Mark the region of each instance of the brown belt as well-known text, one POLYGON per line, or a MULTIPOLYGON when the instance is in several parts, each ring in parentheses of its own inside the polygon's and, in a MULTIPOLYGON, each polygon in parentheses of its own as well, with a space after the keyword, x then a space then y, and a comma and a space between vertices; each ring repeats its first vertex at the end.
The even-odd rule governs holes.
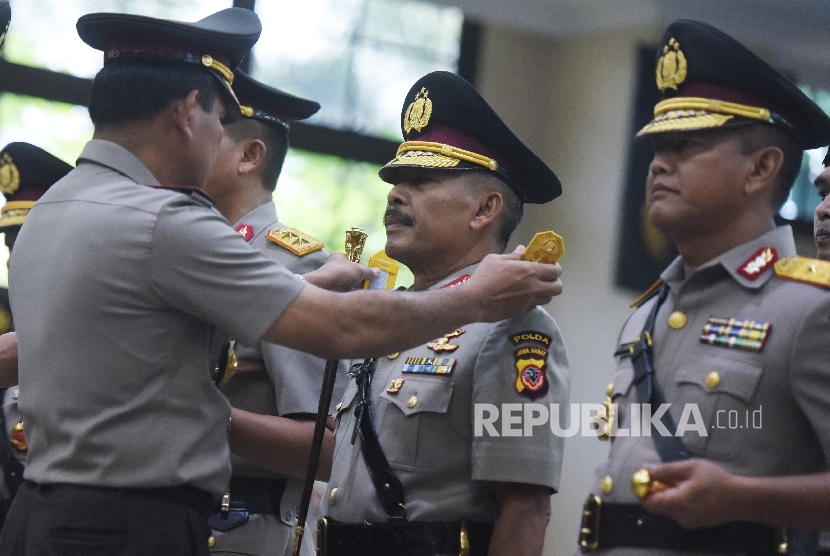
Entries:
POLYGON ((263 361, 241 361, 236 364, 234 370, 234 374, 253 374, 262 372, 266 372, 266 368, 263 361))

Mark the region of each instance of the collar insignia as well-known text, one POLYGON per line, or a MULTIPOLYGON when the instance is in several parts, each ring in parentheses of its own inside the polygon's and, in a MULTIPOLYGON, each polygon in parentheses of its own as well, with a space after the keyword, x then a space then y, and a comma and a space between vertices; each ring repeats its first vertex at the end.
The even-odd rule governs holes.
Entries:
POLYGON ((419 132, 427 126, 433 110, 432 101, 428 98, 429 92, 424 87, 417 93, 413 102, 408 106, 403 119, 403 127, 406 135, 413 129, 419 132))
POLYGON ((771 247, 762 247, 741 264, 737 272, 749 280, 753 281, 759 277, 763 272, 772 266, 779 259, 776 250, 771 247))
POLYGON ((688 69, 687 61, 676 39, 671 38, 668 44, 663 47, 663 54, 658 61, 656 71, 656 79, 658 88, 661 92, 670 89, 677 90, 678 86, 683 83, 686 77, 688 69))
POLYGON ((242 235, 246 242, 251 240, 254 234, 253 229, 250 225, 242 223, 238 225, 234 230, 242 235))
POLYGON ((7 195, 13 194, 14 192, 18 190, 20 183, 20 173, 11 156, 6 152, 0 160, 0 192, 7 195))
POLYGON ((464 274, 458 278, 440 287, 442 289, 456 286, 465 282, 470 279, 471 275, 469 274, 464 274))

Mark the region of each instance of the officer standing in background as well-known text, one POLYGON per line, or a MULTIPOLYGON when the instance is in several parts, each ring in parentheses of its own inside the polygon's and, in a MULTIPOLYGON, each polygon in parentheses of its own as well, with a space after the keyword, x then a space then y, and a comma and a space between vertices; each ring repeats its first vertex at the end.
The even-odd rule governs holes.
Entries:
POLYGON ((614 555, 725 554, 813 554, 816 535, 805 531, 830 528, 830 426, 830 342, 830 274, 824 262, 797 257, 791 228, 775 226, 774 217, 801 169, 803 150, 828 144, 830 119, 789 80, 722 31, 702 22, 680 20, 667 27, 657 54, 657 83, 665 98, 655 106, 655 118, 637 134, 652 144, 655 152, 646 183, 646 200, 651 221, 676 243, 680 256, 663 273, 660 281, 639 300, 620 333, 616 370, 608 389, 610 456, 596 472, 596 489, 584 506, 580 540, 582 550, 614 555))
MULTIPOLYGON (((561 334, 553 319, 539 306, 498 323, 473 323, 401 353, 382 353, 354 368, 337 415, 338 424, 334 462, 324 501, 318 544, 322 555, 378 556, 459 554, 504 556, 541 554, 550 513, 550 495, 558 489, 564 438, 554 436, 547 418, 543 425, 505 433, 506 407, 535 407, 537 419, 555 403, 561 411, 550 418, 566 422, 570 380, 567 358, 561 334)), ((450 72, 433 72, 416 81, 404 100, 401 129, 405 140, 394 159, 381 169, 380 178, 394 186, 388 195, 384 221, 387 233, 386 253, 413 271, 415 292, 461 288, 485 255, 502 252, 522 217, 523 203, 547 203, 561 194, 560 182, 550 169, 517 138, 469 83, 450 72)))
POLYGON ((0 554, 207 554, 210 529, 205 518, 227 488, 230 476, 229 443, 256 437, 261 427, 244 416, 230 421, 231 407, 210 377, 229 335, 249 345, 261 338, 328 357, 354 357, 405 348, 473 320, 499 320, 561 293, 558 266, 519 261, 519 254, 488 257, 464 288, 418 296, 380 292, 331 292, 313 284, 349 290, 375 273, 334 254, 323 268, 299 277, 250 247, 215 210, 201 189, 212 171, 223 133, 222 125, 241 116, 232 90, 233 70, 257 40, 262 25, 250 9, 228 8, 192 24, 124 14, 89 14, 77 20, 78 33, 87 44, 105 53, 104 67, 93 80, 89 109, 95 133, 78 158, 78 167, 52 187, 30 211, 16 241, 10 277, 19 361, 20 411, 26 425, 28 453, 25 475, 0 537, 0 554))
MULTIPOLYGON (((830 150, 824 160, 825 168, 815 180, 814 183, 821 201, 814 211, 814 238, 817 250, 817 258, 830 262, 830 200, 828 196, 830 190, 830 150)), ((830 532, 825 531, 820 534, 817 554, 825 556, 830 554, 830 532)))
POLYGON ((821 201, 814 211, 814 235, 817 251, 817 257, 824 260, 830 260, 830 198, 828 198, 830 191, 830 153, 824 159, 825 168, 815 180, 814 183, 821 201))
MULTIPOLYGON (((233 474, 228 492, 229 508, 223 513, 217 510, 209 520, 214 532, 209 543, 213 554, 273 555, 292 552, 298 505, 303 484, 326 361, 312 355, 267 342, 257 342, 251 345, 234 342, 236 364, 229 367, 221 387, 234 408, 234 415, 244 410, 262 416, 260 422, 268 441, 231 447, 241 453, 247 449, 251 460, 232 455, 233 474)), ((290 121, 306 119, 319 110, 319 103, 294 96, 256 81, 237 69, 233 87, 241 105, 242 118, 225 126, 219 155, 204 190, 214 201, 217 209, 250 244, 293 272, 302 274, 321 267, 328 257, 322 243, 298 230, 284 226, 278 221, 273 195, 288 149, 290 121)), ((332 435, 324 435, 321 475, 328 477, 334 444, 332 435)), ((335 395, 338 400, 342 394, 342 384, 335 395)), ((341 379, 345 382, 345 367, 341 379)))
MULTIPOLYGON (((0 233, 4 234, 5 243, 11 255, 18 232, 30 209, 49 187, 68 173, 73 167, 36 146, 22 142, 13 142, 0 150, 0 190, 7 201, 0 210, 0 233)), ((2 396, 2 428, 9 440, 0 447, 0 463, 2 467, 4 481, 0 491, 0 528, 5 520, 5 516, 18 487, 22 482, 27 449, 23 425, 18 409, 19 387, 13 386, 4 390, 2 396)), ((0 313, 0 323, 4 333, 14 329, 10 309, 6 304, 7 311, 0 313)), ((4 287, 5 300, 8 301, 8 291, 4 287)))

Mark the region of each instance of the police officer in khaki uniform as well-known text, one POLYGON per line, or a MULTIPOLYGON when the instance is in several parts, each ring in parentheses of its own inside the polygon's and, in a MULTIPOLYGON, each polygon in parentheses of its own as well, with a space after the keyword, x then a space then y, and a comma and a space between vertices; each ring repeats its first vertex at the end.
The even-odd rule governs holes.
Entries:
POLYGON ((93 80, 89 108, 95 131, 73 171, 49 189, 30 211, 18 237, 10 267, 11 295, 19 354, 20 411, 26 425, 28 454, 25 476, 0 535, 0 554, 208 554, 208 513, 228 487, 231 469, 228 444, 257 443, 262 431, 254 414, 235 414, 211 378, 229 336, 251 345, 261 338, 328 357, 354 357, 405 348, 474 320, 499 320, 559 294, 559 267, 519 260, 519 253, 487 258, 465 288, 443 294, 397 295, 387 292, 333 292, 317 286, 352 288, 375 273, 338 255, 303 279, 255 250, 219 215, 201 189, 211 172, 223 135, 223 125, 241 117, 231 86, 234 69, 262 32, 255 12, 230 7, 192 24, 124 14, 88 14, 76 23, 81 39, 105 53, 104 67, 93 80), (448 305, 448 313, 436 316, 437 308, 448 305))
MULTIPOLYGON (((6 201, 0 212, 0 233, 4 234, 5 243, 11 254, 18 233, 30 209, 49 187, 68 173, 73 167, 35 145, 14 141, 0 150, 0 189, 6 201)), ((2 397, 2 428, 8 439, 0 450, 0 464, 3 472, 2 497, 0 504, 0 527, 3 523, 11 501, 23 479, 23 471, 27 450, 23 425, 18 409, 19 387, 13 386, 4 391, 2 397)), ((0 330, 4 333, 13 329, 12 315, 8 301, 8 290, 3 288, 3 305, 0 309, 0 330)))
POLYGON ((814 214, 814 237, 817 249, 817 257, 824 260, 830 260, 830 198, 827 197, 830 192, 830 152, 824 160, 825 168, 816 179, 814 183, 818 194, 821 198, 821 202, 816 208, 814 214))
MULTIPOLYGON (((825 168, 816 179, 814 183, 821 201, 814 211, 814 238, 817 250, 817 258, 830 261, 830 200, 828 196, 830 190, 830 151, 824 160, 825 168)), ((818 555, 830 555, 830 532, 825 531, 820 534, 818 555)))
MULTIPOLYGON (((337 415, 338 425, 333 467, 325 498, 317 548, 325 555, 541 554, 550 509, 550 495, 558 489, 564 438, 553 436, 548 417, 565 423, 569 392, 569 369, 562 337, 552 317, 538 306, 517 316, 495 323, 472 323, 401 353, 382 354, 354 367, 337 415), (532 411, 537 423, 528 422, 532 411)), ((501 252, 521 218, 523 203, 547 203, 562 193, 560 184, 554 173, 513 134, 471 85, 450 72, 433 72, 416 81, 406 97, 402 112, 403 142, 396 157, 380 171, 381 178, 394 186, 388 195, 385 216, 387 254, 408 267, 414 274, 413 291, 461 289, 484 255, 501 252)))
POLYGON ((825 262, 797 257, 790 227, 776 227, 774 218, 801 167, 803 149, 826 145, 830 136, 830 119, 788 79, 719 29, 701 22, 681 20, 668 26, 657 53, 657 84, 665 98, 655 106, 655 118, 637 134, 652 144, 655 152, 646 183, 646 200, 651 221, 674 241, 681 255, 662 273, 661 280, 638 301, 620 333, 614 373, 607 392, 607 434, 612 442, 608 460, 597 469, 593 492, 584 506, 580 540, 582 550, 614 555, 671 554, 814 554, 816 530, 830 527, 830 441, 828 380, 830 376, 830 269, 825 262))
MULTIPOLYGON (((254 462, 232 455, 233 474, 228 493, 229 506, 225 514, 220 507, 209 519, 213 532, 209 544, 213 554, 270 555, 288 553, 292 550, 297 511, 307 465, 304 456, 310 447, 325 361, 312 355, 267 342, 257 342, 251 345, 235 342, 233 347, 236 363, 230 366, 221 387, 234 408, 269 417, 261 425, 270 427, 272 441, 255 447, 254 462)), ((242 119, 225 127, 219 155, 205 189, 220 211, 248 243, 292 271, 301 274, 318 269, 328 257, 322 243, 298 230, 284 226, 278 219, 272 196, 287 152, 290 122, 310 117, 320 108, 318 103, 266 86, 237 69, 233 86, 241 105, 242 119)), ((322 473, 327 476, 334 444, 332 435, 325 435, 322 460, 325 468, 322 473)), ((342 384, 345 380, 345 366, 339 377, 337 399, 342 396, 342 384)), ((308 544, 314 542, 309 534, 308 544)))

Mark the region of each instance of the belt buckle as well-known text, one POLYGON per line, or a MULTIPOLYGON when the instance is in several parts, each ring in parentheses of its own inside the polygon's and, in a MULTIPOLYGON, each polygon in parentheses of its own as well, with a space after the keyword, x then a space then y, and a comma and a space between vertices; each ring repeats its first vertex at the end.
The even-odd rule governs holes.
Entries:
POLYGON ((328 525, 329 523, 327 517, 318 518, 316 531, 317 535, 316 552, 317 556, 327 556, 328 552, 327 547, 328 525))
POLYGON ((586 500, 583 507, 579 539, 580 546, 583 553, 590 552, 598 548, 599 544, 600 510, 602 503, 601 499, 595 495, 591 495, 586 500))

